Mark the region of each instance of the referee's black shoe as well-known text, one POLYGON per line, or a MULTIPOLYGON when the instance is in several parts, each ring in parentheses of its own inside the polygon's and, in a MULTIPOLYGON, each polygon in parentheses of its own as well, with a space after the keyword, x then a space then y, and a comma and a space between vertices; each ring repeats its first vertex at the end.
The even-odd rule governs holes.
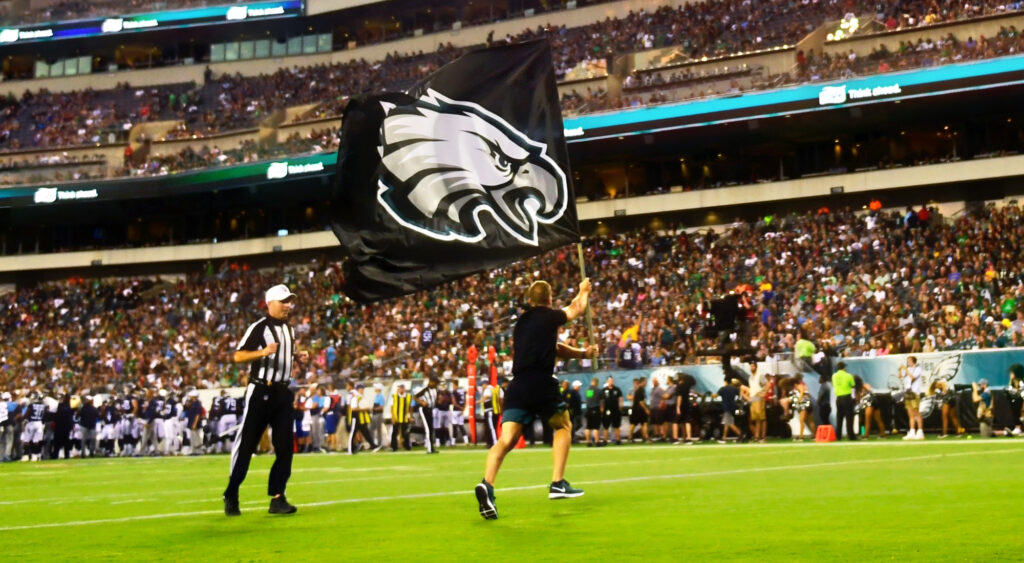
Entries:
POLYGON ((272 497, 268 513, 275 514, 290 514, 294 513, 298 510, 295 506, 288 503, 284 495, 279 496, 281 497, 272 497))
POLYGON ((495 498, 493 486, 488 483, 483 479, 482 482, 475 487, 475 495, 478 501, 480 515, 485 519, 497 519, 498 515, 495 503, 495 498))
POLYGON ((237 497, 230 497, 225 494, 223 498, 224 502, 224 510, 226 516, 240 516, 241 514, 237 497))

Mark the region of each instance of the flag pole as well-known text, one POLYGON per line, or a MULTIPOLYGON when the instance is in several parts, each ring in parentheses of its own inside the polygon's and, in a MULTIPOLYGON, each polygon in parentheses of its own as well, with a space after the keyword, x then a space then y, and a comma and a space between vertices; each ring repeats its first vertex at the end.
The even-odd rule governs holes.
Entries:
MULTIPOLYGON (((596 344, 594 340, 594 330, 591 309, 588 301, 588 306, 585 313, 588 331, 588 342, 590 346, 596 344)), ((581 242, 577 242, 577 252, 581 276, 581 280, 587 278, 585 268, 583 248, 581 242)), ((593 368, 596 372, 598 368, 597 363, 597 358, 592 358, 593 368)))

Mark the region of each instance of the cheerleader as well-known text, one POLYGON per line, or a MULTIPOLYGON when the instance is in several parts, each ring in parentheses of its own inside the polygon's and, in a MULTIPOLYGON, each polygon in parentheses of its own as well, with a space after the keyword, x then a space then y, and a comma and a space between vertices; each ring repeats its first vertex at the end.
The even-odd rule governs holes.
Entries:
POLYGON ((815 435, 816 427, 813 418, 813 414, 811 396, 802 377, 798 377, 789 396, 789 402, 792 409, 797 415, 799 422, 799 433, 795 440, 804 440, 804 427, 808 429, 810 438, 815 435))
POLYGON ((855 408, 857 413, 860 415, 864 425, 864 438, 869 438, 872 422, 876 422, 879 432, 879 436, 885 438, 887 431, 880 411, 875 405, 875 399, 870 385, 863 381, 860 376, 854 376, 854 397, 857 402, 855 408))
POLYGON ((944 380, 935 380, 930 385, 928 391, 928 395, 938 398, 941 402, 941 410, 942 432, 939 438, 944 438, 948 437, 948 430, 951 421, 957 430, 957 435, 963 435, 965 431, 964 427, 961 425, 956 402, 956 397, 948 382, 944 380))
POLYGON ((1024 365, 1020 364, 1014 364, 1009 367, 1010 373, 1009 385, 1007 389, 1011 408, 1011 415, 1016 424, 1010 433, 1014 436, 1018 436, 1022 434, 1022 429, 1021 420, 1023 399, 1021 394, 1024 393, 1024 365))
POLYGON ((798 382, 802 382, 802 375, 791 377, 786 377, 779 379, 778 383, 779 397, 779 406, 784 410, 780 420, 787 421, 792 417, 792 398, 798 382))

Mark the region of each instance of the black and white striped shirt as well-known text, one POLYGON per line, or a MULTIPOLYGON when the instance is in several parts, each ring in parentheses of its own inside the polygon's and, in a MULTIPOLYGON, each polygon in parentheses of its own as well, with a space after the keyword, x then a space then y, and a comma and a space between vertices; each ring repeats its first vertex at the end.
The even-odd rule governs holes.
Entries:
POLYGON ((436 406, 437 396, 437 389, 425 385, 415 396, 418 406, 426 408, 432 408, 436 406))
POLYGON ((294 336, 292 328, 283 321, 269 317, 265 317, 249 326, 237 348, 238 351, 256 351, 264 348, 271 343, 278 343, 278 348, 275 353, 250 363, 250 382, 273 383, 286 382, 290 381, 294 348, 294 336))

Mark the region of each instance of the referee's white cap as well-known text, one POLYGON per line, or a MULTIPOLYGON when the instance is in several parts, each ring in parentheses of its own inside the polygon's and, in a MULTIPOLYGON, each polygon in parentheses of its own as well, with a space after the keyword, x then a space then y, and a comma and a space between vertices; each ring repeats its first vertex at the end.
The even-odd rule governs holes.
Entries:
POLYGON ((265 302, 269 303, 273 301, 284 301, 295 296, 285 284, 278 284, 267 290, 265 294, 265 302))

